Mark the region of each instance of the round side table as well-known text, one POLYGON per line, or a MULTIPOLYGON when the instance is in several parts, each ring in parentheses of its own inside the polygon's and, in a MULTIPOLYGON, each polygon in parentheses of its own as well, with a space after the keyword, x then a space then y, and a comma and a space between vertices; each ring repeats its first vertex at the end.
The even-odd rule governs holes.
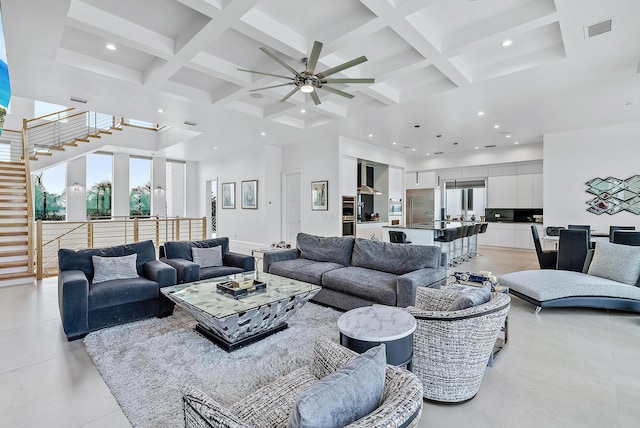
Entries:
POLYGON ((358 353, 362 353, 369 349, 382 343, 386 344, 386 353, 387 363, 396 366, 407 366, 407 370, 412 370, 413 342, 413 334, 416 328, 415 318, 410 314, 398 308, 380 305, 375 305, 353 309, 341 315, 337 323, 340 334, 340 344, 358 353))

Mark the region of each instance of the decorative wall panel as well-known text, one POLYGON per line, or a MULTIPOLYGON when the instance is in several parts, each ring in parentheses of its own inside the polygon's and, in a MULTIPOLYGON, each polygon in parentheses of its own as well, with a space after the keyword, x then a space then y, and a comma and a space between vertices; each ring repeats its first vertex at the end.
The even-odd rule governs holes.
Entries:
POLYGON ((612 177, 603 178, 595 178, 585 183, 588 187, 587 192, 597 196, 587 201, 588 206, 587 211, 599 215, 606 213, 612 215, 623 211, 627 211, 640 216, 640 175, 635 175, 624 180, 612 177))

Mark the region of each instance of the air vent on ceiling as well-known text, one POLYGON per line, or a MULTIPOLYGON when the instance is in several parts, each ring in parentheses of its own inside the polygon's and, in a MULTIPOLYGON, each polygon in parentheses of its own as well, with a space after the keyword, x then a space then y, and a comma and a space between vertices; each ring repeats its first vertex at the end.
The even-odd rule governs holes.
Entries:
POLYGON ((435 154, 433 155, 441 155, 445 153, 442 151, 438 151, 433 153, 435 154))
POLYGON ((492 145, 486 145, 483 147, 488 148, 494 148, 497 146, 494 144, 492 145))
POLYGON ((586 27, 586 34, 587 38, 589 38, 612 31, 612 18, 607 20, 603 21, 586 27))
POLYGON ((74 97, 69 97, 69 100, 75 102, 85 104, 89 103, 88 102, 88 100, 78 98, 74 97))
POLYGON ((184 121, 184 124, 187 125, 192 126, 196 126, 197 124, 196 122, 188 121, 184 121))

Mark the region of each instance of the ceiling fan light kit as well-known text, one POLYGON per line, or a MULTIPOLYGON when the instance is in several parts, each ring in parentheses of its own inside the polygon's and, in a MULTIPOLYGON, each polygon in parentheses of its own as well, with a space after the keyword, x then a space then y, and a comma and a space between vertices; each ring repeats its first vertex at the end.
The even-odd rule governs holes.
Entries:
POLYGON ((321 103, 318 95, 316 89, 322 89, 328 92, 350 99, 355 96, 327 85, 334 84, 375 83, 375 78, 339 78, 327 79, 327 77, 334 74, 367 61, 366 57, 362 56, 342 64, 319 73, 315 73, 315 69, 320 55, 323 44, 315 40, 310 57, 304 61, 306 65, 305 70, 299 72, 290 66, 273 52, 265 47, 259 49, 293 74, 293 77, 278 75, 254 70, 238 69, 240 71, 286 79, 292 80, 290 82, 249 90, 252 92, 284 86, 294 85, 295 87, 279 101, 284 102, 298 91, 309 94, 316 105, 321 103))

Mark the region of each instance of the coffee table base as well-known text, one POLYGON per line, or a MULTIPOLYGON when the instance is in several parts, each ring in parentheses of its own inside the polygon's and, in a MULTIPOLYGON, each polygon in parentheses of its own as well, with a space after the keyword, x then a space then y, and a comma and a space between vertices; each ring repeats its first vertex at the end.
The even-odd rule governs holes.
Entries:
POLYGON ((340 333, 340 344, 358 353, 363 353, 369 349, 384 343, 386 347, 386 355, 387 363, 396 366, 402 367, 406 366, 408 371, 412 371, 413 367, 412 359, 413 355, 413 333, 399 339, 388 341, 366 341, 355 339, 340 333))
POLYGON ((288 324, 284 323, 272 328, 260 332, 254 335, 246 337, 235 342, 231 342, 217 335, 199 324, 197 324, 194 330, 226 351, 231 352, 252 343, 260 340, 268 336, 288 328, 288 324))

